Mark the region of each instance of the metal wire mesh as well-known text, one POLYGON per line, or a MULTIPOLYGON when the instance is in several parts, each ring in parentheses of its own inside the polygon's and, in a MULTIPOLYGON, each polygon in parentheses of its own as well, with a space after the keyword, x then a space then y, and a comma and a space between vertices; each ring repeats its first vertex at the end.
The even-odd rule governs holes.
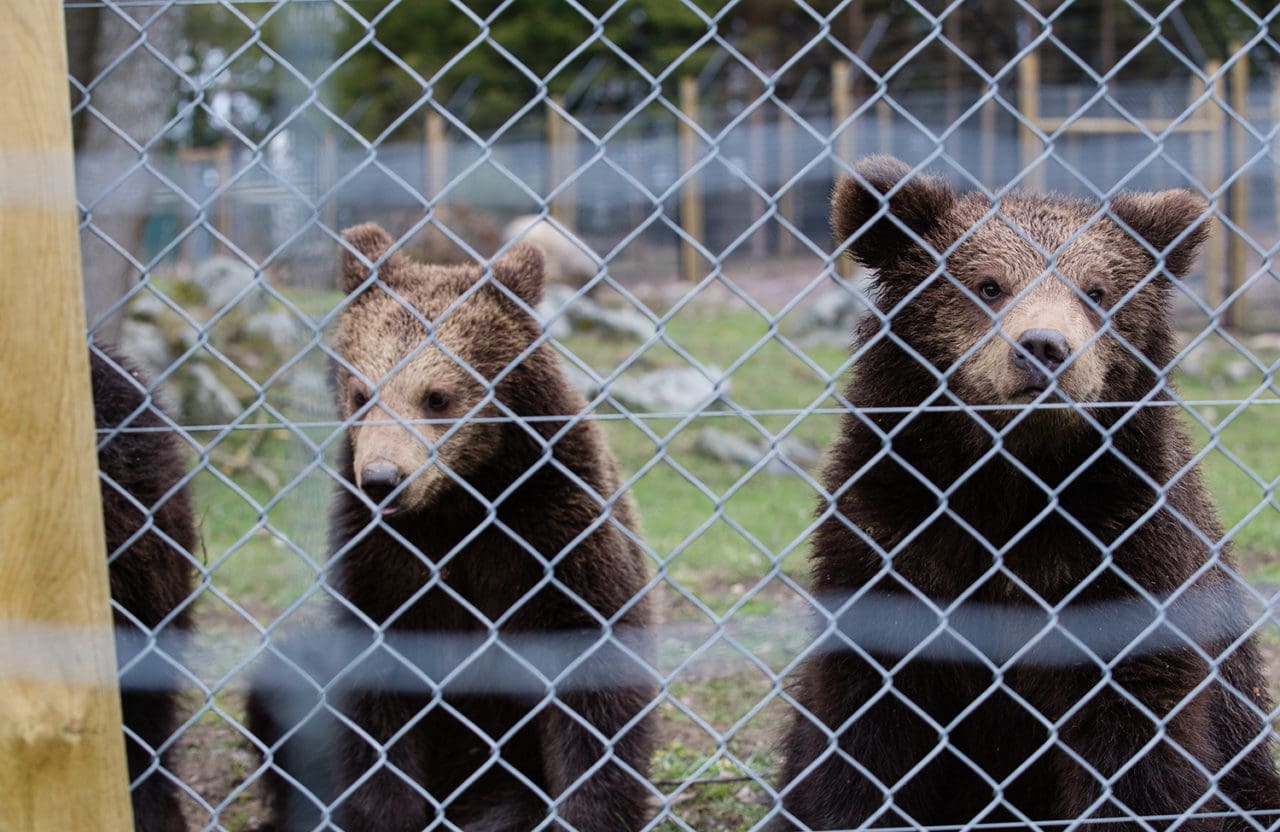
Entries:
MULTIPOLYGON (((1019 3, 573 2, 365 3, 323 0, 78 0, 67 3, 90 337, 142 366, 140 394, 164 407, 99 430, 103 448, 123 435, 176 434, 191 467, 150 506, 104 473, 104 482, 148 517, 189 489, 202 538, 193 551, 150 524, 197 574, 189 595, 154 625, 117 596, 127 691, 182 690, 182 723, 157 746, 133 787, 154 778, 176 792, 189 828, 243 830, 263 820, 262 781, 276 776, 305 793, 311 783, 277 761, 292 736, 322 748, 338 731, 358 735, 370 769, 330 794, 302 798, 319 823, 342 828, 343 802, 387 779, 415 793, 430 828, 525 828, 448 814, 469 788, 503 772, 535 795, 544 813, 527 828, 574 827, 572 793, 612 766, 644 789, 646 829, 755 829, 795 821, 778 751, 788 720, 810 720, 823 736, 813 771, 840 759, 881 795, 859 822, 902 829, 1074 828, 1121 821, 1146 829, 1192 826, 1217 818, 1265 830, 1276 814, 1224 797, 1213 766, 1182 752, 1205 785, 1203 799, 1167 812, 1143 812, 1116 796, 1130 763, 1105 772, 1064 738, 1088 699, 1052 716, 1034 710, 1011 679, 1023 668, 1090 668, 1110 682, 1129 662, 1189 649, 1209 671, 1163 714, 1121 691, 1158 743, 1177 744, 1171 726, 1220 677, 1221 656, 1257 640, 1272 653, 1274 589, 1268 576, 1280 539, 1274 256, 1277 234, 1275 12, 1250 3, 1019 3), (1006 223, 1047 265, 1015 302, 1064 277, 1063 252, 1097 225, 1125 220, 1111 205, 1120 192, 1179 187, 1205 198, 1217 228, 1198 266, 1171 278, 1165 258, 1181 240, 1146 247, 1156 266, 1099 318, 1085 349, 1115 337, 1159 383, 1140 399, 1083 404, 1055 398, 1056 382, 995 431, 990 454, 1044 491, 1045 515, 994 543, 952 501, 974 470, 942 485, 919 475, 937 510, 886 545, 879 531, 840 521, 882 560, 880 576, 853 592, 826 593, 809 579, 806 551, 852 484, 825 481, 817 452, 861 425, 884 445, 876 459, 915 469, 899 434, 922 414, 953 414, 980 423, 1010 406, 971 402, 955 391, 958 374, 992 342, 1019 349, 1001 314, 948 365, 936 367, 893 322, 934 284, 980 300, 947 261, 987 223, 1006 223), (1163 596, 1121 574, 1130 598, 1072 606, 1085 586, 1047 600, 1002 561, 1050 515, 1108 559, 1195 465, 1204 468, 1226 527, 1221 539, 1180 517, 1209 558, 1188 583, 1163 596), (850 269, 841 245, 827 244, 830 183, 872 151, 906 159, 910 182, 932 170, 989 200, 980 222, 943 248, 881 200, 884 219, 935 260, 934 274, 891 306, 868 269, 850 269), (1047 482, 1002 441, 1036 413, 1072 413, 1110 444, 1120 425, 1149 411, 1173 411, 1193 432, 1195 450, 1167 482, 1120 454, 1121 470, 1157 495, 1151 511, 1108 540, 1060 507, 1072 480, 1047 482), (941 517, 992 560, 982 579, 1003 578, 1033 601, 1012 609, 984 600, 978 583, 956 596, 872 591, 941 517), (430 473, 484 507, 476 526, 435 553, 379 512, 430 473), (523 539, 502 502, 550 469, 588 498, 593 516, 551 552, 523 539), (379 617, 353 604, 331 581, 365 539, 380 535, 419 555, 420 586, 385 588, 395 603, 379 617), (996 695, 1034 711, 1046 745, 997 771, 959 739, 965 720, 996 695), (542 567, 496 610, 448 583, 448 572, 483 535, 498 535, 542 567), (827 655, 858 657, 883 678, 883 688, 839 726, 826 725, 796 684, 805 667, 827 655), (395 745, 443 714, 480 737, 486 758, 437 794, 395 745), (625 602, 605 610, 565 575, 567 558, 593 534, 641 552, 646 573, 625 602), (845 728, 888 703, 927 726, 928 752, 892 775, 842 746, 845 728), (494 495, 452 466, 445 445, 505 425, 534 447, 536 463, 494 495), (914 356, 934 387, 919 402, 864 404, 845 397, 848 375, 884 341, 914 356), (367 295, 397 302, 414 337, 376 375, 333 340, 367 295), (539 782, 503 755, 553 712, 598 755, 560 783, 539 782), (538 335, 486 369, 444 329, 482 301, 540 321, 538 335), (400 430, 426 452, 385 495, 358 487, 346 437, 354 426, 400 430), (392 379, 430 358, 483 391, 449 419, 399 412, 389 402, 392 379), (1051 751, 1087 770, 1096 791, 1074 814, 1027 816, 1015 783, 1051 751), (1169 280, 1178 335, 1167 364, 1157 365, 1117 334, 1116 314, 1157 280, 1169 280), (1085 225, 1047 248, 1001 204, 1016 187, 1067 192, 1098 203, 1085 225), (549 347, 586 403, 579 413, 529 414, 499 392, 549 347), (976 777, 981 796, 972 815, 912 815, 911 780, 947 754, 976 777), (424 310, 394 277, 396 252, 471 264, 479 278, 438 309, 424 310), (970 705, 942 716, 911 699, 910 671, 920 661, 966 665, 987 680, 970 705), (330 715, 333 726, 256 738, 246 720, 245 693, 255 672, 286 717, 330 715), (601 430, 621 470, 613 493, 556 454, 585 424, 601 430), (368 689, 421 702, 394 737, 375 737, 347 705, 368 689), (520 294, 496 265, 526 238, 547 248, 547 299, 520 294), (547 592, 577 602, 579 629, 509 630, 547 592), (581 709, 578 693, 648 690, 643 704, 607 729, 581 709), (472 626, 423 632, 396 625, 427 599, 460 607, 472 626), (520 717, 496 733, 456 703, 470 694, 521 701, 520 717), (341 228, 369 220, 388 228, 392 249, 372 252, 340 237, 341 228), (369 515, 356 531, 326 537, 324 514, 335 500, 369 515), (654 752, 644 761, 622 754, 628 731, 655 730, 654 752), (343 251, 367 273, 353 293, 336 291, 343 251), (1228 575, 1229 595, 1206 594, 1197 582, 1212 568, 1228 575), (355 408, 333 401, 349 376, 368 390, 355 408), (320 648, 321 660, 302 657, 290 637, 320 648), (877 335, 848 350, 855 326, 877 335), (1243 568, 1221 560, 1232 542, 1243 568), (189 612, 195 636, 173 625, 189 612)), ((39 673, 39 643, 66 633, 21 633, 23 672, 39 673)), ((1269 741, 1261 730, 1240 756, 1269 741)))

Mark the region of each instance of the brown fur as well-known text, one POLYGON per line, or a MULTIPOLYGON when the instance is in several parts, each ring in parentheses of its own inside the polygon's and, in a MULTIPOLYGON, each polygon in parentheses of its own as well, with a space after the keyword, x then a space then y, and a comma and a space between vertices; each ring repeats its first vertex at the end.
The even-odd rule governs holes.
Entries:
MULTIPOLYGON (((1207 491, 1193 468, 1186 433, 1169 407, 1089 408, 1090 403, 1166 400, 1163 372, 1173 358, 1168 276, 1181 277, 1205 236, 1204 202, 1184 191, 1118 196, 1109 209, 1137 238, 1088 202, 1016 192, 1000 199, 1000 217, 981 194, 957 194, 935 177, 911 177, 899 161, 876 156, 857 165, 859 181, 841 181, 833 199, 833 226, 856 260, 875 269, 878 309, 891 320, 869 317, 856 337, 857 362, 846 396, 853 409, 832 452, 813 550, 813 591, 831 610, 855 592, 867 595, 833 613, 842 629, 883 632, 946 654, 851 648, 839 635, 827 635, 801 669, 794 693, 800 706, 786 741, 781 828, 854 828, 862 825, 943 824, 1280 808, 1280 782, 1271 763, 1265 713, 1270 708, 1240 589, 1207 491), (1070 355, 1046 392, 1026 394, 1016 345, 1024 329, 1051 326, 1070 344, 1070 355), (1058 605, 1087 644, 1111 638, 1140 647, 1115 661, 1108 680, 1096 661, 1071 640, 1051 635, 1009 660, 1049 618, 1043 605, 1058 605), (1174 607, 1186 637, 1166 628, 1142 634, 1155 612, 1147 598, 1163 599, 1190 588, 1174 607), (953 626, 979 610, 969 642, 935 632, 937 618, 923 597, 952 608, 953 626), (980 412, 863 413, 863 409, 927 404, 993 406, 980 412), (985 281, 997 281, 1006 291, 991 302, 978 293, 985 281), (1031 401, 1079 403, 1085 407, 1027 410, 1031 401), (1157 732, 1151 716, 1164 721, 1165 738, 1147 746, 1157 732), (870 615, 888 601, 898 618, 870 615), (1038 622, 1030 631, 1012 625, 1019 616, 1038 622), (1204 655, 1221 664, 1212 682, 1204 655), (1213 789, 1199 767, 1219 779, 1213 789), (1084 296, 1100 290, 1097 307, 1084 296)), ((1190 820, 1178 829, 1245 829, 1247 820, 1190 820)))
MULTIPOLYGON (((187 633, 192 625, 188 603, 192 589, 192 553, 196 544, 195 523, 187 488, 182 483, 184 472, 179 442, 172 433, 149 430, 98 436, 103 512, 117 643, 117 662, 124 668, 122 701, 125 726, 140 739, 128 738, 126 746, 135 828, 139 832, 178 832, 187 829, 180 810, 178 787, 158 770, 148 772, 159 750, 159 764, 172 771, 171 752, 165 747, 178 727, 178 674, 168 662, 154 654, 138 658, 153 633, 161 639, 187 633)), ((110 361, 92 351, 89 358, 97 429, 153 429, 165 426, 166 420, 144 394, 145 382, 118 354, 108 353, 110 361)))
MULTIPOLYGON (((269 783, 278 828, 309 829, 321 818, 315 805, 277 773, 286 772, 319 797, 347 830, 420 830, 440 816, 467 830, 526 830, 546 820, 551 800, 566 826, 585 831, 639 829, 647 818, 647 769, 652 740, 646 710, 655 692, 643 666, 615 646, 596 646, 606 620, 635 655, 646 655, 647 576, 630 500, 618 493, 619 475, 595 425, 567 422, 584 404, 568 385, 529 310, 541 294, 542 265, 536 249, 519 245, 493 264, 491 279, 477 266, 423 266, 394 251, 391 238, 374 225, 347 230, 343 285, 352 295, 336 334, 336 399, 350 425, 339 462, 343 481, 332 513, 330 585, 354 611, 344 622, 355 629, 384 626, 393 643, 399 635, 484 636, 495 621, 503 635, 558 635, 561 647, 580 646, 581 655, 529 659, 553 680, 573 658, 582 662, 560 679, 555 699, 475 690, 474 686, 531 679, 529 670, 494 646, 469 655, 481 641, 465 642, 456 657, 439 647, 396 646, 422 672, 438 680, 457 669, 458 693, 379 690, 379 680, 409 677, 394 657, 362 657, 329 694, 329 701, 374 742, 324 717, 306 718, 315 699, 289 703, 307 689, 304 679, 282 696, 259 685, 250 702, 250 724, 258 738, 275 747, 269 783), (364 494, 374 469, 393 469, 402 483, 391 493, 364 494)), ((325 667, 301 660, 311 675, 330 683, 342 665, 330 656, 325 667)))

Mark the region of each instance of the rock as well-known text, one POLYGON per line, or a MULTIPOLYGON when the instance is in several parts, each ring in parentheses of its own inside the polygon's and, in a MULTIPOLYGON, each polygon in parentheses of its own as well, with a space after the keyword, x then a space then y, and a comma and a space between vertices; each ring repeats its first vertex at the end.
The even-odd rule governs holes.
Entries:
POLYGON ((797 333, 806 334, 824 330, 834 330, 850 334, 866 308, 863 296, 869 288, 868 275, 864 270, 859 270, 848 282, 848 286, 837 285, 817 293, 815 297, 797 313, 794 323, 797 333))
POLYGON ((575 365, 566 361, 562 361, 562 369, 570 385, 588 399, 594 398, 598 394, 600 385, 593 376, 575 365))
MULTIPOLYGON (((188 280, 204 294, 204 305, 216 311, 230 303, 249 287, 256 285, 256 275, 255 270, 239 260, 224 256, 215 256, 197 264, 188 280)), ((256 308, 265 302, 260 292, 249 291, 239 302, 256 308)))
POLYGON ((761 447, 751 440, 729 431, 718 428, 710 427, 699 431, 695 438, 695 450, 707 458, 746 467, 755 466, 763 456, 761 447))
POLYGON ((241 415, 244 408, 238 399, 217 377, 211 368, 202 362, 189 362, 184 367, 183 379, 182 408, 187 424, 225 425, 241 415))
POLYGON ((578 292, 571 287, 555 284, 548 284, 544 289, 544 298, 535 309, 538 319, 548 331, 551 338, 562 339, 569 337, 573 329, 569 311, 561 311, 574 300, 578 292))
POLYGON ((290 311, 282 307, 265 310, 248 316, 241 327, 241 335, 264 341, 277 351, 293 353, 311 337, 312 331, 290 311))
POLYGON ((287 407, 281 408, 285 415, 293 416, 295 413, 306 419, 316 419, 331 418, 333 414, 333 396, 326 373, 322 370, 311 366, 300 365, 289 371, 283 380, 285 396, 288 402, 287 407))
POLYGON ((629 409, 666 413, 689 413, 704 409, 728 394, 731 387, 719 369, 707 367, 708 375, 693 366, 652 371, 639 376, 619 378, 610 385, 608 391, 611 396, 629 409))
POLYGON ((510 221, 503 229, 502 236, 504 243, 519 240, 533 244, 542 250, 545 258, 546 278, 549 283, 560 283, 580 288, 597 275, 598 269, 594 258, 587 253, 589 249, 570 232, 569 236, 538 215, 521 215, 510 221))
POLYGON ((119 350, 146 371, 150 378, 156 378, 169 368, 174 360, 167 337, 161 328, 151 321, 139 320, 129 317, 123 322, 118 342, 119 350))
POLYGON ((147 323, 159 323, 165 316, 175 314, 156 295, 148 291, 140 291, 129 302, 127 315, 129 319, 147 323))
POLYGON ((1245 342, 1249 349, 1255 353, 1265 351, 1280 351, 1280 333, 1265 333, 1248 338, 1245 342))
POLYGON ((789 436, 776 440, 779 454, 771 456, 772 444, 763 437, 749 438, 718 428, 705 428, 698 433, 695 440, 695 449, 706 457, 748 468, 753 467, 768 456, 770 457, 763 470, 774 475, 793 475, 797 473, 794 468, 787 464, 787 459, 801 470, 810 470, 820 458, 820 451, 810 443, 796 437, 789 436))
POLYGON ((1194 349, 1188 353, 1179 361, 1177 366, 1180 371, 1185 374, 1194 377, 1202 377, 1204 374, 1206 359, 1206 349, 1203 347, 1194 349))
POLYGON ((543 300, 536 310, 540 320, 551 327, 551 335, 555 338, 563 338, 575 331, 590 332, 607 337, 618 337, 648 340, 656 334, 657 326, 644 315, 634 309, 605 307, 591 299, 580 291, 567 286, 550 284, 545 288, 543 300))
POLYGON ((1256 375, 1256 369, 1248 362, 1244 360, 1233 360, 1226 366, 1224 371, 1227 378, 1234 383, 1240 383, 1256 375))
POLYGON ((789 435, 778 440, 782 455, 803 469, 812 470, 821 460, 822 452, 819 447, 799 437, 793 435, 789 435))
POLYGON ((658 330, 657 326, 645 316, 634 310, 623 308, 614 309, 600 306, 592 302, 585 304, 573 303, 569 308, 569 314, 573 321, 574 328, 596 332, 604 336, 628 338, 645 341, 654 337, 658 330))

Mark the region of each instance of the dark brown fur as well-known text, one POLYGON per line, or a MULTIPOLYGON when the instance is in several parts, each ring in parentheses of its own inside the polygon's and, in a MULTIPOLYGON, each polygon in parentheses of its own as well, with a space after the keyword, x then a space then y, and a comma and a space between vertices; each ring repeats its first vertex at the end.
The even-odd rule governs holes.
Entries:
MULTIPOLYGON (((994 314, 1015 315, 1013 299, 985 308, 976 288, 992 273, 1027 291, 1016 314, 1031 319, 1078 303, 1069 319, 1090 322, 1103 385, 1080 402, 1165 401, 1163 372, 1173 358, 1168 275, 1182 276, 1205 235, 1203 202, 1186 192, 1123 195, 1110 208, 1146 245, 1103 216, 1065 249, 1061 247, 1099 211, 1096 203, 1019 193, 1001 199, 1003 216, 978 224, 991 204, 978 194, 957 195, 939 179, 909 176, 903 163, 879 156, 857 165, 862 184, 842 181, 833 199, 833 226, 856 260, 879 271, 874 290, 888 324, 870 315, 856 337, 859 356, 846 395, 851 406, 824 477, 833 500, 821 503, 812 556, 813 592, 832 609, 853 593, 868 593, 835 615, 845 631, 891 633, 902 645, 952 650, 904 658, 903 650, 854 649, 829 633, 801 669, 794 693, 800 706, 784 745, 782 829, 1041 820, 1280 808, 1280 782, 1271 763, 1265 685, 1241 590, 1225 545, 1206 569, 1223 535, 1175 411, 1169 407, 1089 408, 1095 426, 1079 413, 1005 410, 867 414, 864 408, 925 404, 1013 405, 958 362, 981 359, 994 314), (1133 642, 1136 650, 1115 661, 1109 686, 1097 662, 1066 637, 1049 636, 1008 660, 1049 619, 1041 603, 1058 604, 1084 643, 1133 642), (1161 599, 1190 588, 1173 616, 1189 637, 1165 629, 1139 636, 1155 614, 1147 598, 1161 599), (1014 225, 1059 259, 1053 288, 1027 283, 1026 274, 1044 269, 1043 257, 1011 230, 1014 225), (952 607, 952 625, 964 633, 967 613, 976 610, 968 643, 934 632, 939 620, 921 596, 952 607), (1110 327, 1071 287, 1102 290, 1102 307, 1113 312, 1110 327), (1193 695, 1210 670, 1204 655, 1221 662, 1219 677, 1193 695), (948 253, 945 270, 970 290, 966 295, 940 272, 936 252, 948 253), (1144 709, 1167 722, 1164 739, 1146 748, 1157 731, 1144 709), (902 185, 887 202, 899 222, 880 216, 881 196, 902 185), (1215 791, 1199 768, 1221 778, 1215 791), (1108 800, 1099 776, 1114 779, 1108 800), (1163 269, 1147 247, 1164 254, 1163 269)), ((1246 829, 1250 823, 1239 816, 1183 822, 1178 829, 1246 829)), ((999 374, 1016 349, 998 335, 989 345, 999 374)), ((1057 380, 1062 393, 1093 390, 1069 368, 1057 380)))
MULTIPOLYGON (((566 426, 584 404, 564 380, 553 351, 534 344, 542 329, 521 304, 536 305, 542 284, 541 257, 530 247, 516 246, 483 281, 480 268, 424 266, 391 251, 392 241, 379 227, 366 225, 347 231, 343 288, 354 294, 336 337, 338 406, 352 424, 338 464, 342 479, 331 517, 330 586, 358 612, 340 616, 346 628, 383 627, 408 663, 436 679, 465 664, 467 668, 437 696, 403 687, 414 675, 386 652, 363 660, 331 689, 328 702, 372 737, 373 744, 326 715, 306 719, 316 699, 303 678, 279 691, 264 673, 250 701, 250 727, 263 742, 274 745, 299 722, 301 731, 275 748, 267 781, 278 829, 311 829, 321 817, 315 803, 277 774, 283 770, 327 804, 345 830, 421 830, 441 816, 470 832, 531 829, 547 820, 552 800, 564 825, 582 831, 639 829, 648 815, 651 676, 616 646, 595 644, 607 619, 628 649, 645 656, 646 570, 631 508, 601 435, 590 421, 566 426), (494 620, 505 637, 552 636, 567 654, 530 659, 551 679, 576 657, 584 662, 558 680, 554 701, 539 692, 483 691, 491 683, 535 682, 534 675, 495 646, 471 656, 494 620), (394 466, 405 480, 392 496, 370 498, 358 489, 371 465, 394 466), (455 646, 397 641, 405 634, 461 638, 455 646), (448 406, 433 414, 424 405, 432 393, 448 395, 448 406), (429 322, 436 341, 479 375, 477 379, 444 350, 426 345, 429 322), (378 744, 384 743, 397 775, 381 765, 378 744), (395 424, 393 420, 435 417, 444 423, 395 424), (550 421, 483 420, 512 414, 522 420, 553 415, 550 421), (380 284, 367 283, 370 262, 376 265, 380 284), (380 505, 399 509, 377 523, 380 505), (500 378, 489 401, 485 381, 500 378)), ((328 683, 354 650, 320 661, 300 659, 309 674, 328 683)), ((290 675, 280 664, 267 672, 290 675)))
MULTIPOLYGON (((187 827, 180 811, 178 787, 159 770, 147 771, 179 725, 178 678, 174 668, 155 654, 136 659, 153 631, 172 656, 173 637, 185 635, 191 627, 189 600, 192 589, 192 554, 197 539, 179 443, 172 433, 148 431, 168 424, 144 392, 147 383, 120 356, 109 353, 110 361, 91 351, 90 362, 96 426, 99 430, 121 428, 127 431, 110 435, 99 434, 98 462, 104 478, 101 487, 114 621, 117 632, 117 662, 131 667, 121 678, 124 725, 143 742, 128 738, 126 743, 135 828, 141 832, 180 832, 187 827)), ((159 765, 171 771, 169 749, 160 754, 159 765)))

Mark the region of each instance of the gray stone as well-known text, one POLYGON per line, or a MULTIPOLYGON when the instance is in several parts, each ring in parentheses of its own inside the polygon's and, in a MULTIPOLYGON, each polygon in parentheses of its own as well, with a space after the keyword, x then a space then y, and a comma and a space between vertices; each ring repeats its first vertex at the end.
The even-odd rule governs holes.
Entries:
POLYGON ((695 449, 708 458, 750 468, 769 456, 763 470, 768 473, 778 475, 793 475, 797 473, 787 460, 802 470, 810 470, 820 457, 820 453, 816 447, 801 439, 790 436, 777 440, 778 454, 771 455, 772 445, 762 437, 747 438, 725 430, 713 427, 700 430, 695 439, 695 449))
POLYGON ((1265 351, 1280 351, 1280 333, 1265 333, 1248 338, 1245 342, 1249 349, 1255 353, 1265 351))
POLYGON ((175 314, 156 295, 149 291, 144 290, 135 295, 129 302, 127 316, 132 320, 149 323, 159 323, 165 316, 175 314))
POLYGON ((746 467, 756 465, 763 456, 761 447, 751 440, 732 432, 714 427, 708 427, 699 431, 695 438, 695 450, 700 454, 710 459, 746 467))
POLYGON ((649 318, 633 309, 606 307, 570 287, 551 284, 546 287, 543 300, 537 308, 539 319, 545 324, 550 324, 552 337, 559 338, 567 337, 571 332, 587 332, 602 336, 648 340, 657 332, 657 327, 649 318))
POLYGON ((146 371, 149 377, 154 378, 168 368, 173 363, 173 356, 163 330, 152 322, 128 318, 123 322, 118 344, 119 350, 146 371))
POLYGON ((562 339, 569 337, 572 333, 572 325, 568 312, 561 313, 562 309, 571 302, 577 292, 570 287, 552 284, 545 287, 543 300, 539 303, 535 309, 538 320, 546 327, 551 338, 562 339))
POLYGON ((806 334, 826 330, 835 330, 845 333, 850 333, 866 309, 866 305, 859 295, 870 290, 866 272, 860 270, 849 280, 850 288, 837 285, 816 293, 815 297, 797 312, 794 325, 797 333, 806 334))
POLYGON ((790 435, 777 440, 783 456, 803 469, 812 470, 821 459, 822 454, 821 449, 812 443, 797 436, 790 435))
POLYGON ((657 333, 657 326, 645 316, 632 309, 603 307, 595 304, 583 308, 574 303, 570 308, 570 315, 574 318, 575 328, 584 329, 609 337, 629 338, 646 341, 657 333))
POLYGON ((1257 375, 1257 370, 1253 365, 1242 359, 1230 361, 1225 368, 1225 375, 1232 383, 1239 383, 1257 375))
POLYGON ((667 413, 690 413, 706 408, 729 394, 730 384, 719 369, 707 367, 710 377, 694 367, 677 368, 657 370, 637 376, 619 378, 610 385, 608 393, 629 409, 667 413))
POLYGON ((566 234, 537 215, 523 215, 515 218, 506 225, 502 233, 504 242, 522 240, 539 248, 544 254, 547 281, 552 284, 559 283, 574 287, 581 287, 597 274, 597 266, 593 257, 586 252, 580 240, 566 234))
POLYGON ((183 369, 183 412, 189 424, 225 425, 242 414, 243 406, 236 396, 220 381, 210 367, 200 362, 189 362, 183 369))
POLYGON ((566 361, 562 361, 562 369, 570 385, 588 399, 595 397, 599 391, 599 384, 591 374, 566 361))
POLYGON ((243 334, 249 337, 265 339, 275 350, 292 352, 311 339, 313 332, 299 318, 287 309, 279 307, 251 314, 245 321, 242 328, 243 334))
MULTIPOLYGON (((239 260, 225 256, 215 256, 196 265, 189 280, 204 293, 205 305, 213 309, 220 309, 229 303, 248 287, 255 285, 255 270, 239 260)), ((240 301, 241 305, 258 306, 265 302, 261 293, 249 291, 240 301)))

